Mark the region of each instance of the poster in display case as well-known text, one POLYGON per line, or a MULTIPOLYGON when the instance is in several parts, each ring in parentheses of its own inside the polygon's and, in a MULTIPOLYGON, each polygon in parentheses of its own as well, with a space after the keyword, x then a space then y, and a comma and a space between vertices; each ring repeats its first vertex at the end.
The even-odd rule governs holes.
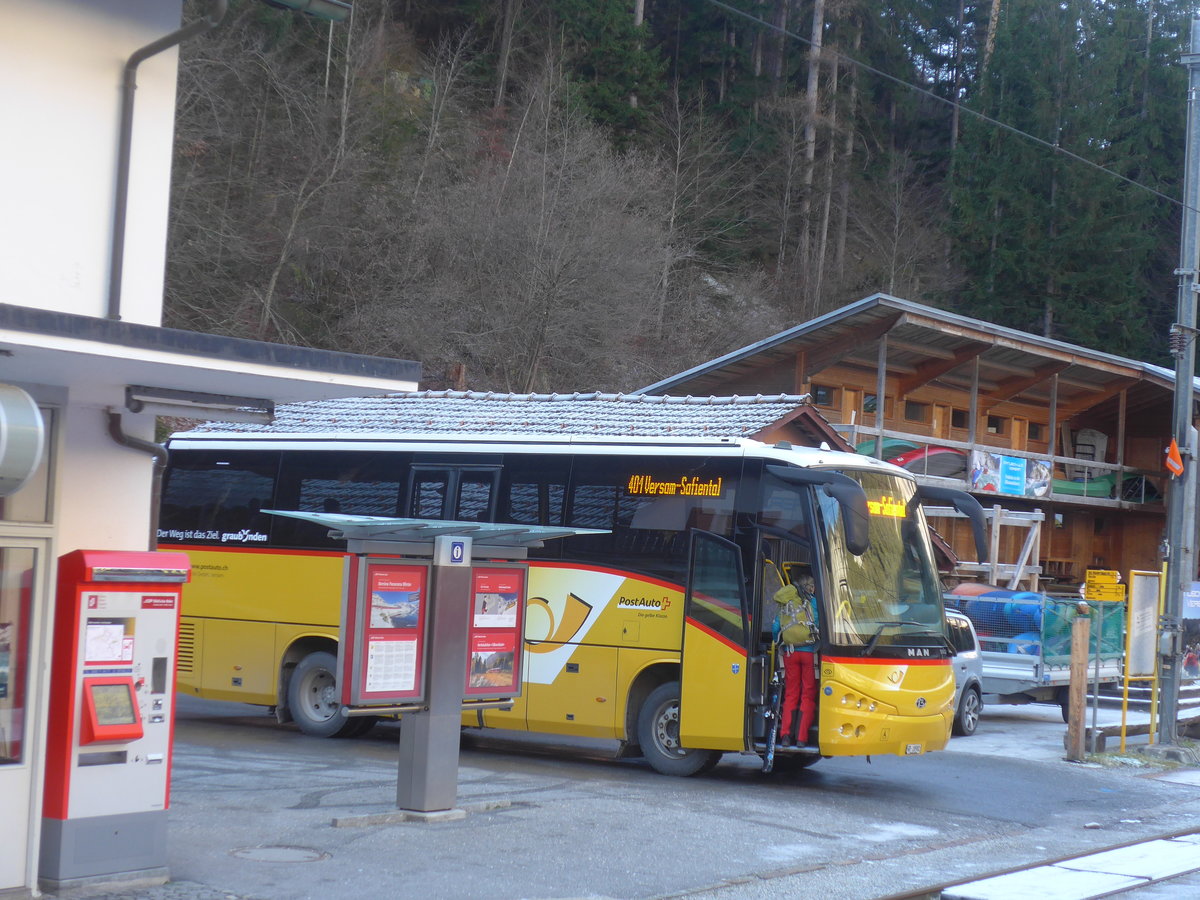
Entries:
POLYGON ((357 666, 352 678, 351 701, 357 705, 423 700, 425 691, 424 661, 428 594, 428 566, 394 563, 369 563, 366 568, 354 614, 353 631, 357 647, 357 666))
POLYGON ((521 694, 521 640, 525 602, 525 571, 523 567, 474 567, 471 582, 471 612, 469 624, 467 669, 464 690, 464 699, 515 697, 521 694))

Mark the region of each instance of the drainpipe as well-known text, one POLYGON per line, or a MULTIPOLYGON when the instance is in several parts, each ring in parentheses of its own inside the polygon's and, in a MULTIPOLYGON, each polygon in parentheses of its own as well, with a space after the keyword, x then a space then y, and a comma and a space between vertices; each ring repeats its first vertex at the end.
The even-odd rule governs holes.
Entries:
POLYGON ((132 136, 134 98, 136 89, 136 71, 141 62, 193 36, 218 27, 227 10, 228 0, 213 0, 213 7, 209 16, 166 35, 135 51, 126 63, 124 70, 112 245, 110 268, 110 281, 107 319, 121 320, 121 297, 132 136))
POLYGON ((110 409, 107 411, 110 435, 116 443, 136 451, 151 454, 154 459, 151 498, 150 531, 148 549, 155 550, 157 546, 157 536, 162 479, 168 461, 168 452, 162 445, 135 437, 122 431, 122 415, 110 409))

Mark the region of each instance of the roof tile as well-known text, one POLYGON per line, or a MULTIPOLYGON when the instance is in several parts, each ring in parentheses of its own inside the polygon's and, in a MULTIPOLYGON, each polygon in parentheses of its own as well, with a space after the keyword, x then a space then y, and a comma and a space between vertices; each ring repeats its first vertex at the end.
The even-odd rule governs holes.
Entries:
POLYGON ((591 436, 632 437, 664 436, 707 438, 752 436, 810 401, 808 395, 771 395, 708 397, 589 393, 559 394, 526 394, 456 391, 417 391, 371 397, 318 400, 279 405, 271 425, 209 422, 196 428, 194 432, 256 434, 401 433, 427 435, 473 434, 528 436, 573 434, 591 436))

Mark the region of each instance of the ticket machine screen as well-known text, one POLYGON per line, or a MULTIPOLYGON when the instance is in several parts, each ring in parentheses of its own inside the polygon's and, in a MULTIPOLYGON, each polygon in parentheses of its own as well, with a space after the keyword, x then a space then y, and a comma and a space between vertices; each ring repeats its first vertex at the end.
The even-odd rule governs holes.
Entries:
POLYGON ((97 723, 102 726, 135 724, 136 714, 131 693, 127 685, 121 684, 95 686, 92 690, 92 694, 96 709, 97 723))
POLYGON ((141 719, 136 703, 133 681, 127 677, 112 678, 85 678, 83 684, 84 689, 85 709, 81 739, 82 744, 110 741, 127 741, 141 738, 143 734, 141 719))

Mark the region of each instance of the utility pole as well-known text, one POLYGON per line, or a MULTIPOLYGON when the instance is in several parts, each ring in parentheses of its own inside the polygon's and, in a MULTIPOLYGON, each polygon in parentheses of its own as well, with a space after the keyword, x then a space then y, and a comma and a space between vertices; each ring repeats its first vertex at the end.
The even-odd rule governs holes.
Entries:
POLYGON ((1189 74, 1183 203, 1177 312, 1168 343, 1176 359, 1172 433, 1183 459, 1184 471, 1173 479, 1168 498, 1167 536, 1168 548, 1168 576, 1161 628, 1160 650, 1161 658, 1159 743, 1165 745, 1178 743, 1178 699, 1181 671, 1182 595, 1195 578, 1197 453, 1192 418, 1194 389, 1198 248, 1197 243, 1197 211, 1200 206, 1200 116, 1196 107, 1200 99, 1200 19, 1192 19, 1189 52, 1182 57, 1189 74))

